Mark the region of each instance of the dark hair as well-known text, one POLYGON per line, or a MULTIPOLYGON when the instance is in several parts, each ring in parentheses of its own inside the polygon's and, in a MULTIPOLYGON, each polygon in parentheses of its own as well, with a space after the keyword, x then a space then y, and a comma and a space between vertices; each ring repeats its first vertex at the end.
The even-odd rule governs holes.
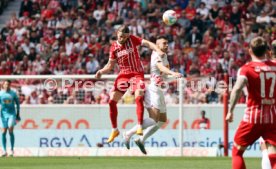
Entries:
POLYGON ((130 33, 130 31, 128 27, 129 26, 123 25, 119 27, 117 31, 119 32, 126 33, 130 33))
POLYGON ((267 46, 268 46, 264 38, 260 37, 255 37, 257 38, 252 39, 250 43, 250 48, 251 48, 253 53, 255 56, 260 57, 264 56, 264 55, 266 52, 268 48, 267 46))
POLYGON ((168 40, 167 39, 167 37, 162 35, 161 35, 157 37, 156 40, 157 43, 157 40, 162 39, 168 40))

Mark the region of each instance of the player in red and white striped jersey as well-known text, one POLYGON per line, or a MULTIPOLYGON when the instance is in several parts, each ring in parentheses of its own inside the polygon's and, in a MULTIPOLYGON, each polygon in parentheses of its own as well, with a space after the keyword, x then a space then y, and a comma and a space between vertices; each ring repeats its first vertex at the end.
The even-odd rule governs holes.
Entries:
POLYGON ((137 48, 141 45, 148 47, 153 50, 157 52, 161 56, 165 55, 155 44, 147 40, 131 35, 127 26, 123 25, 117 29, 117 41, 113 42, 110 49, 110 53, 109 60, 106 66, 97 72, 95 76, 96 78, 100 78, 102 74, 110 72, 113 68, 116 62, 119 66, 120 70, 119 74, 115 81, 113 90, 112 90, 109 103, 110 111, 110 117, 113 129, 109 138, 107 141, 109 143, 113 141, 115 137, 119 136, 119 131, 117 128, 117 103, 121 98, 129 87, 135 95, 135 100, 137 107, 136 112, 139 126, 137 130, 136 134, 143 135, 142 125, 143 119, 144 107, 143 103, 144 99, 144 90, 145 86, 144 81, 144 71, 143 66, 141 62, 139 53, 137 48))
MULTIPOLYGON (((151 83, 147 88, 145 94, 145 106, 149 114, 149 118, 144 118, 142 127, 145 129, 144 135, 135 140, 136 145, 139 147, 143 154, 147 154, 144 146, 144 142, 160 128, 167 121, 166 108, 165 100, 164 95, 162 88, 167 78, 167 75, 171 75, 177 78, 183 77, 181 76, 183 75, 177 72, 174 72, 169 69, 169 64, 168 60, 167 55, 161 57, 157 52, 153 51, 151 57, 151 83)), ((156 44, 160 50, 166 53, 168 52, 168 41, 165 37, 161 36, 157 37, 156 44)), ((124 141, 127 149, 130 149, 130 139, 135 133, 138 126, 135 126, 123 134, 124 141)))
POLYGON ((234 144, 232 152, 232 169, 245 169, 245 164, 242 156, 247 146, 253 144, 259 137, 263 137, 268 148, 269 159, 271 163, 272 169, 276 169, 276 96, 276 89, 275 85, 276 75, 276 63, 266 59, 266 53, 268 48, 265 40, 260 37, 255 37, 250 43, 250 47, 249 51, 252 61, 241 67, 238 73, 237 81, 232 91, 230 98, 230 108, 226 118, 227 121, 232 122, 233 120, 233 114, 234 108, 241 93, 245 85, 248 91, 247 107, 245 111, 244 117, 239 126, 234 137, 234 144))

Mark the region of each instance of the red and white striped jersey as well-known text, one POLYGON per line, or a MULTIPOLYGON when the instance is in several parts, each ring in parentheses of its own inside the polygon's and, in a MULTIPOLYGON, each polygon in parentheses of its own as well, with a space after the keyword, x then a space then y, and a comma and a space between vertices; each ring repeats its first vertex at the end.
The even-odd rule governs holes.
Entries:
POLYGON ((275 84, 276 80, 276 63, 269 60, 259 61, 260 62, 253 61, 248 63, 241 67, 238 73, 238 77, 242 77, 247 79, 247 85, 246 85, 248 92, 247 107, 244 116, 243 121, 256 124, 276 124, 276 88, 275 84))
POLYGON ((116 59, 120 69, 120 73, 126 74, 136 72, 141 73, 139 72, 144 72, 144 69, 141 62, 139 53, 138 48, 142 43, 142 38, 137 37, 132 35, 130 35, 130 36, 126 42, 122 45, 117 42, 117 41, 112 43, 110 50, 110 53, 109 58, 112 60, 116 59))

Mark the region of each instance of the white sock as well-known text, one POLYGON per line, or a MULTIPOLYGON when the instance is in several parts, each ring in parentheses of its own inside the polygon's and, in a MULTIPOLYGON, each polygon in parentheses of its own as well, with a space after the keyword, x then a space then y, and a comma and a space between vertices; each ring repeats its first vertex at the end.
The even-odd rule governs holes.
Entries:
MULTIPOLYGON (((143 129, 148 128, 148 127, 156 124, 156 122, 151 118, 147 118, 143 120, 143 123, 142 127, 143 129)), ((138 127, 139 127, 139 125, 135 125, 135 126, 131 128, 131 129, 126 132, 126 133, 129 137, 133 136, 136 132, 138 127)))
POLYGON ((268 155, 267 149, 264 149, 262 152, 262 169, 272 169, 268 155))
POLYGON ((118 131, 118 128, 112 128, 112 132, 117 131, 118 131))
POLYGON ((144 143, 146 139, 155 133, 165 122, 160 122, 159 120, 159 122, 154 125, 153 125, 149 127, 144 131, 143 136, 140 136, 140 140, 144 143))

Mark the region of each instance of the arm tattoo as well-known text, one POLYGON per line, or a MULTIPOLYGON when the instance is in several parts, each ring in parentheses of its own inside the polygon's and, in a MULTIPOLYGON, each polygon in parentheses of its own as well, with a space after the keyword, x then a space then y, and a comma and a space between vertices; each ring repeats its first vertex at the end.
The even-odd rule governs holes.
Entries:
POLYGON ((241 78, 238 78, 236 83, 231 93, 230 98, 230 110, 232 113, 234 109, 237 102, 241 95, 243 87, 244 87, 247 81, 245 78, 239 77, 241 78))

